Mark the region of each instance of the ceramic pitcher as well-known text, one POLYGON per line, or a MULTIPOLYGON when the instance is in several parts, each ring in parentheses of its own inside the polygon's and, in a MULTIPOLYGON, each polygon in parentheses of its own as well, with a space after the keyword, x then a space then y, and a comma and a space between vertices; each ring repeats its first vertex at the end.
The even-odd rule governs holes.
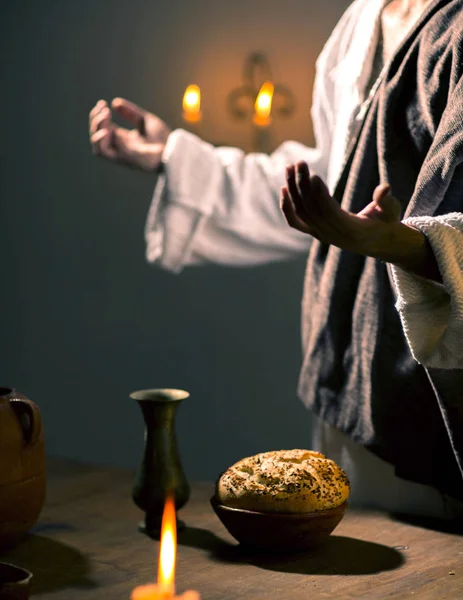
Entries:
POLYGON ((37 521, 45 499, 46 482, 44 436, 41 416, 38 406, 23 395, 10 388, 1 387, 0 392, 0 552, 17 544, 37 521))

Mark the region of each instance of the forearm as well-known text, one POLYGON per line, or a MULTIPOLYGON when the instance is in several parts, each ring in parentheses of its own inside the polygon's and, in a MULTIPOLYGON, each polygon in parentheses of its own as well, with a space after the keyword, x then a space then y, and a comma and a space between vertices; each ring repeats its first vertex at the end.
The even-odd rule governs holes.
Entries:
POLYGON ((385 233, 378 241, 377 245, 369 255, 382 261, 387 262, 420 276, 437 282, 442 283, 442 278, 434 253, 427 237, 419 230, 403 223, 399 222, 395 223, 390 223, 385 233))

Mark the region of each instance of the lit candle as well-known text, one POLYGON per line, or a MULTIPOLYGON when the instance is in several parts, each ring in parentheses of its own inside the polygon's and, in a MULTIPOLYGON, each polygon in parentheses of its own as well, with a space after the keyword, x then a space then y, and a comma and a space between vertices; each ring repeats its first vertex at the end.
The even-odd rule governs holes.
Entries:
POLYGON ((192 84, 187 87, 184 94, 183 99, 183 118, 186 122, 191 123, 196 123, 200 122, 202 118, 202 114, 200 109, 201 101, 201 95, 200 88, 196 85, 192 84))
POLYGON ((173 497, 169 496, 166 500, 162 518, 161 531, 160 551, 158 573, 158 583, 141 586, 134 589, 131 595, 131 600, 200 600, 199 594, 194 591, 188 591, 180 596, 175 596, 175 570, 177 542, 175 502, 173 497))
POLYGON ((274 85, 270 82, 266 81, 261 87, 255 102, 255 111, 253 117, 253 123, 259 127, 268 127, 271 122, 271 114, 274 91, 274 85))

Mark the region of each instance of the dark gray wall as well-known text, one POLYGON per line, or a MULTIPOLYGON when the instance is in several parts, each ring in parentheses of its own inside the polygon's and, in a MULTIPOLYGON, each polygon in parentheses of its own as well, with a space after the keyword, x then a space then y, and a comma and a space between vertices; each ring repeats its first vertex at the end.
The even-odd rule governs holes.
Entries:
POLYGON ((179 411, 178 432, 185 467, 190 477, 212 479, 223 467, 245 455, 274 448, 310 446, 310 418, 295 394, 300 359, 299 316, 304 260, 254 269, 239 270, 210 267, 189 270, 177 277, 145 264, 143 229, 154 181, 151 176, 104 163, 91 156, 87 136, 87 112, 100 97, 126 96, 163 116, 175 127, 181 125, 179 108, 184 87, 193 80, 202 85, 205 138, 248 147, 250 140, 250 126, 234 123, 225 112, 225 98, 230 89, 240 84, 242 62, 249 51, 264 50, 270 55, 276 78, 293 88, 299 100, 299 111, 288 123, 276 124, 276 143, 287 137, 311 143, 309 109, 314 60, 347 1, 333 0, 322 5, 315 1, 219 2, 176 0, 165 3, 114 0, 67 2, 52 0, 13 2, 2 3, 0 19, 2 129, 0 146, 1 256, 1 309, 0 382, 27 393, 43 410, 49 454, 132 467, 139 463, 143 437, 141 415, 128 397, 129 391, 146 387, 167 386, 188 388, 192 395, 179 411))

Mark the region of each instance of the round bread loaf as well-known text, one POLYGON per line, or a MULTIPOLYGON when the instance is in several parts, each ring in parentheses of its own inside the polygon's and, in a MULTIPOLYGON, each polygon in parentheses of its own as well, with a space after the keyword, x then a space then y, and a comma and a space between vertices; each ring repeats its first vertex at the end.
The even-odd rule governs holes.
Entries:
POLYGON ((305 513, 326 510, 340 505, 346 501, 350 492, 350 485, 346 474, 336 463, 319 452, 299 449, 266 452, 244 458, 230 467, 220 477, 216 486, 216 498, 221 504, 230 507, 262 512, 287 513, 305 513))

